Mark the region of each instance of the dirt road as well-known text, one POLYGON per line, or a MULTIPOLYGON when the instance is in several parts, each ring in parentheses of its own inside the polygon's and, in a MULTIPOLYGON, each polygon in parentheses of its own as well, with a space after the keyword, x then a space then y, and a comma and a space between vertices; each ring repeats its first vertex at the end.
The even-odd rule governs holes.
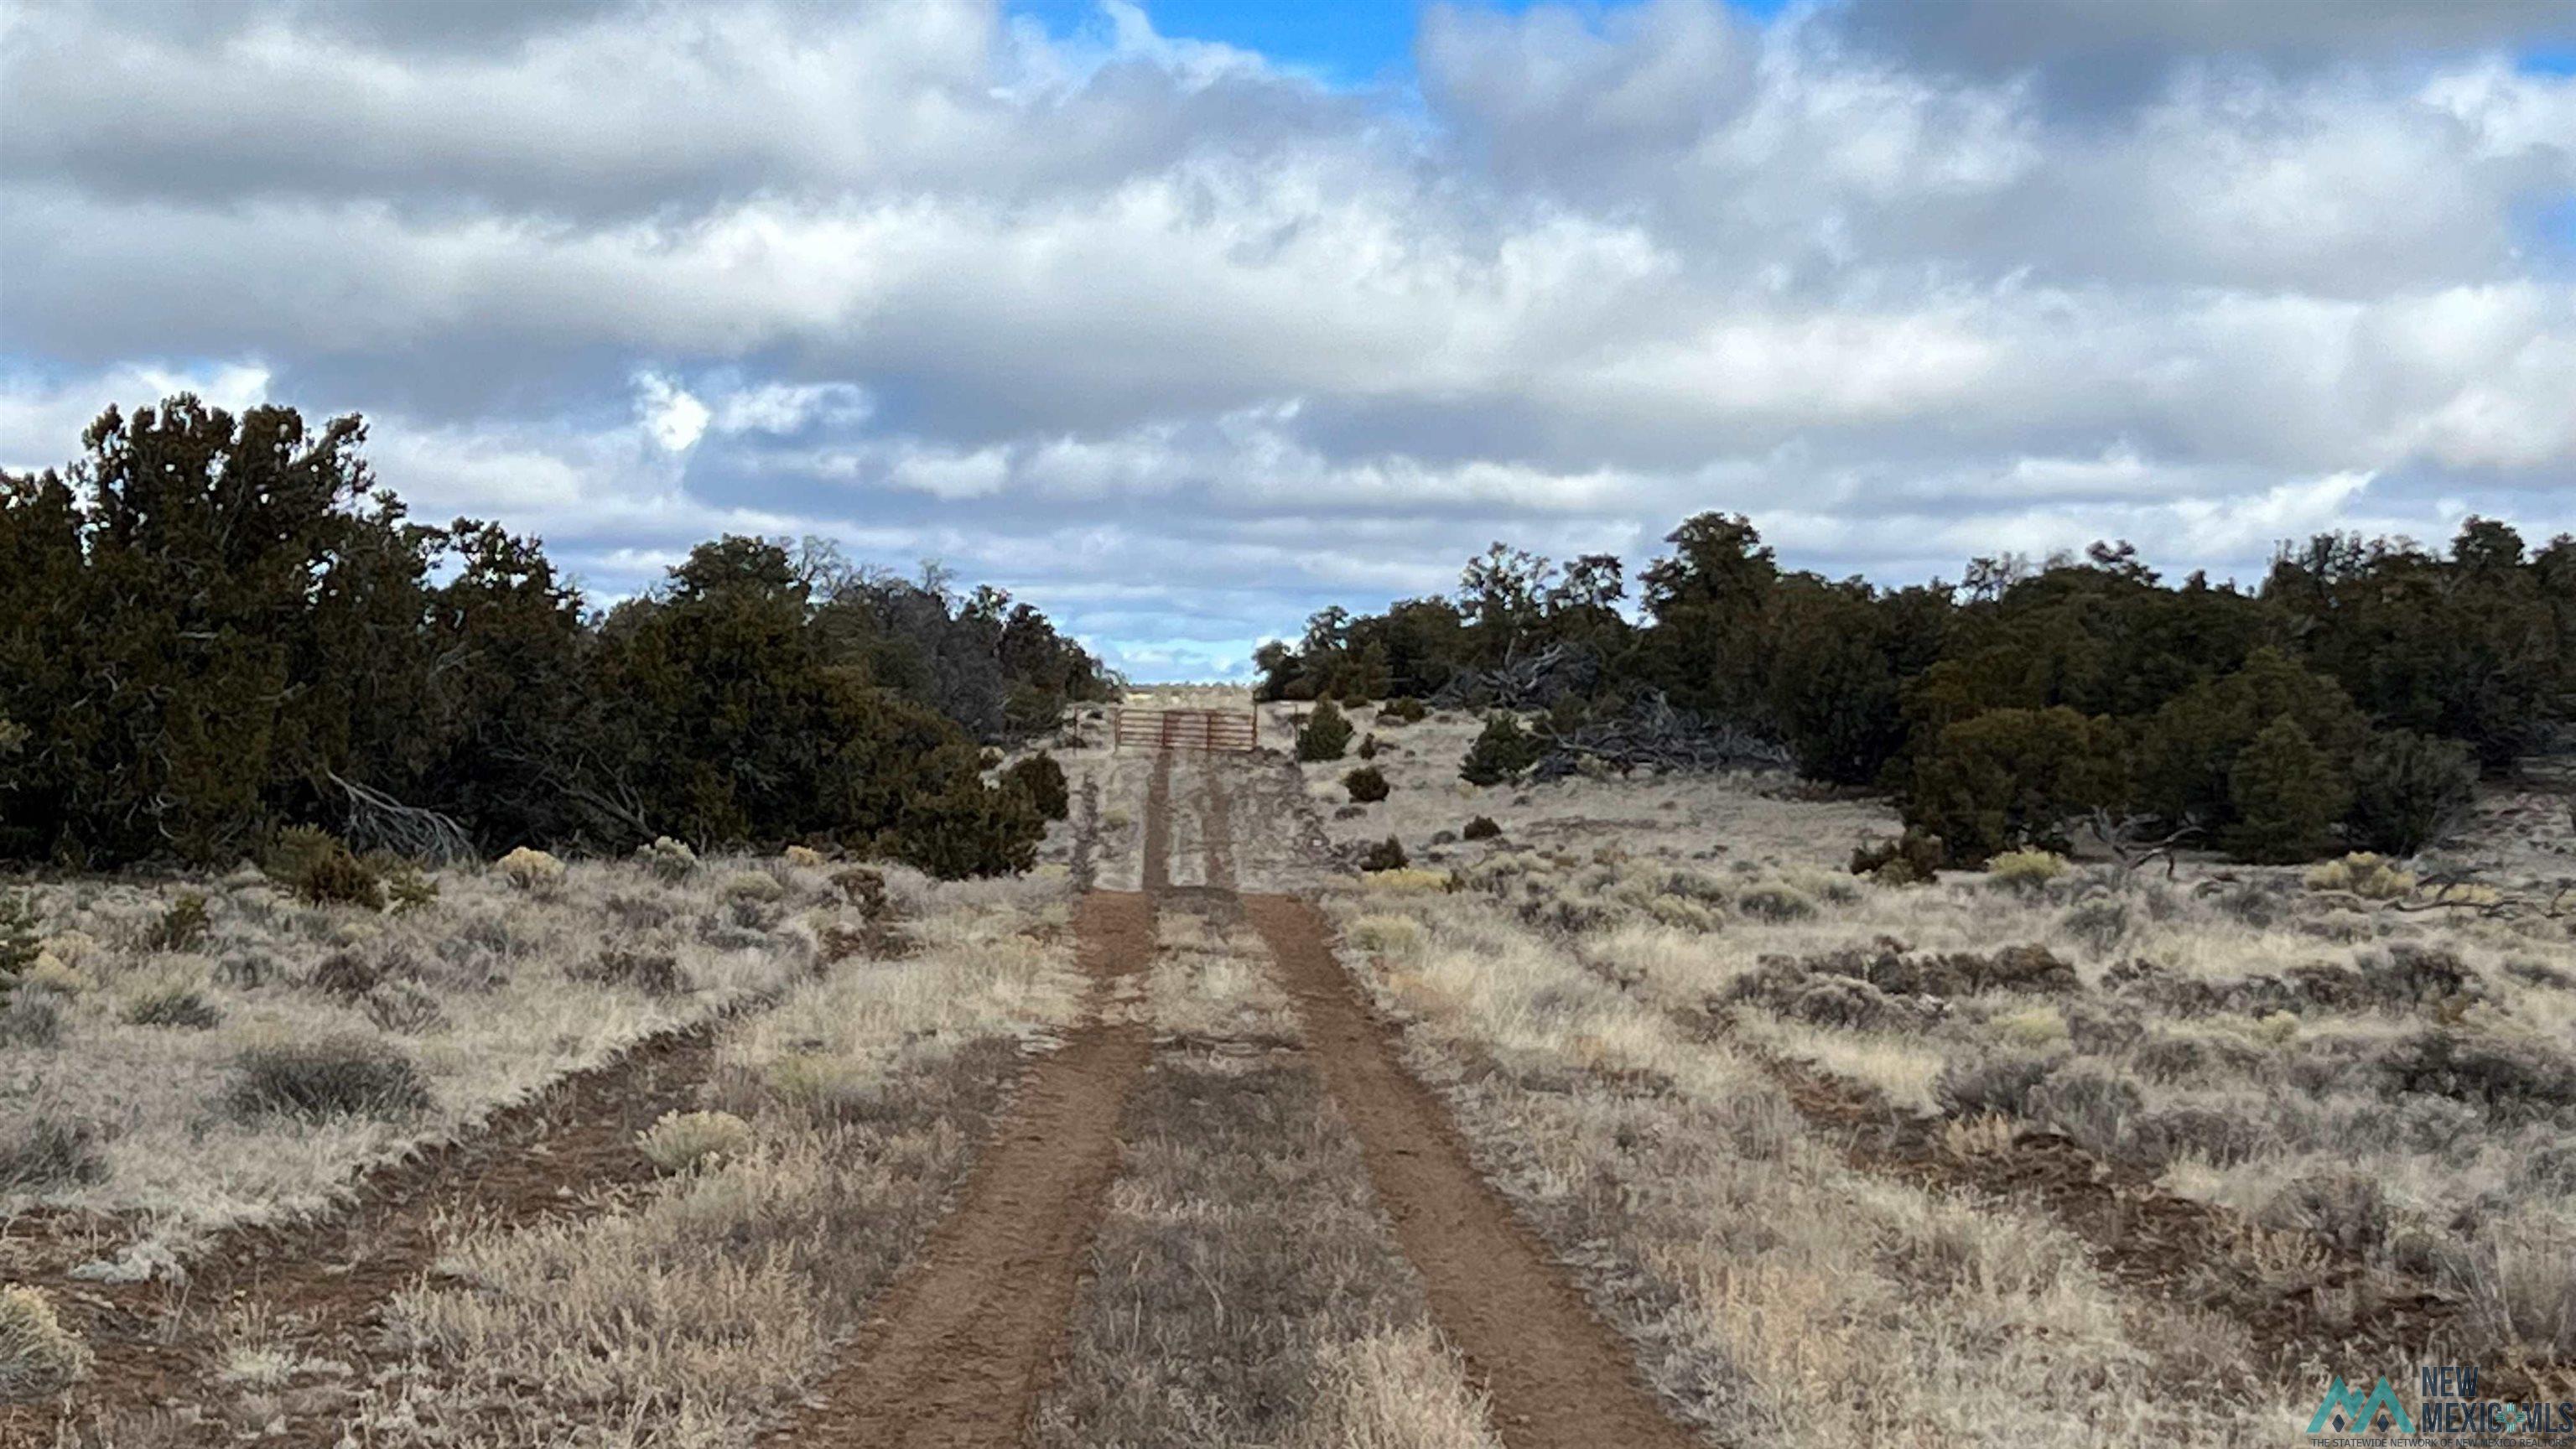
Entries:
POLYGON ((1135 1007, 1139 974, 1153 955, 1152 898, 1134 893, 1091 892, 1080 900, 1076 920, 1078 962, 1093 983, 1089 1020, 1036 1068, 980 1160, 958 1205, 817 1394, 815 1408, 769 1440, 780 1445, 865 1446, 869 1449, 959 1449, 1020 1444, 1060 1348, 1079 1274, 1118 1155, 1116 1125, 1151 1049, 1150 1030, 1135 1007))
POLYGON ((775 1443, 998 1449, 1021 1444, 1048 1381, 1104 1192, 1118 1168, 1118 1114, 1152 1050, 1142 1016, 1120 1016, 1154 954, 1154 901, 1179 896, 1243 914, 1264 939, 1278 980, 1295 1003, 1324 1082, 1358 1135, 1375 1192, 1406 1255, 1425 1282, 1437 1327, 1463 1354, 1508 1449, 1679 1449, 1698 1442, 1656 1406, 1622 1341, 1590 1314, 1571 1282, 1474 1167, 1442 1104, 1400 1065, 1394 1037, 1334 958, 1327 923, 1311 902, 1284 894, 1235 895, 1235 796, 1258 772, 1277 768, 1254 758, 1159 756, 1146 784, 1140 893, 1086 893, 1076 920, 1081 963, 1095 983, 1093 1020, 1037 1068, 958 1208, 815 1399, 817 1408, 776 1438, 775 1443), (1174 886, 1173 843, 1194 823, 1204 885, 1174 886), (1195 822, 1175 822, 1175 803, 1196 813, 1195 822))

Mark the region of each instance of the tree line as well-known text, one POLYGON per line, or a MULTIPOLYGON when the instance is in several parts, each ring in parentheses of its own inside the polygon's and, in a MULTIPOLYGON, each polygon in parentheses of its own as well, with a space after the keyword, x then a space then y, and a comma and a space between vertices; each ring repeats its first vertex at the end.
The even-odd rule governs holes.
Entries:
POLYGON ((838 843, 957 876, 1025 867, 1044 824, 1026 791, 987 781, 983 745, 1053 726, 1068 701, 1110 697, 1117 679, 1037 610, 989 587, 961 595, 934 569, 911 581, 854 565, 827 544, 727 537, 700 545, 652 591, 599 610, 556 568, 538 541, 484 521, 417 523, 363 460, 364 422, 352 415, 311 427, 292 407, 257 407, 236 418, 185 394, 127 416, 112 408, 90 425, 68 470, 0 476, 0 858, 99 867, 145 862, 229 864, 295 824, 388 834, 427 819, 488 854, 518 846, 619 852, 666 835, 702 847, 838 843))
POLYGON ((2246 859, 2284 862, 2355 847, 2411 854, 2463 808, 2476 778, 2556 739, 2576 715, 2576 540, 2563 534, 2535 550, 2508 524, 2472 517, 2444 553, 2404 540, 2329 534, 2282 548, 2257 587, 2212 583, 2202 572, 2169 584, 2126 544, 2097 544, 2080 557, 1977 559, 1962 580, 1892 588, 1783 568, 1745 517, 1708 512, 1683 522, 1641 574, 1632 618, 1623 561, 1597 554, 1563 564, 1500 544, 1467 565, 1454 596, 1399 600, 1381 613, 1318 612, 1299 641, 1266 644, 1255 659, 1265 698, 1419 698, 1466 705, 1541 707, 1556 732, 1624 713, 1650 692, 1700 720, 1762 732, 1814 780, 1892 791, 1911 829, 1965 865, 2020 846, 2062 847, 2075 824, 2223 849, 2246 859))

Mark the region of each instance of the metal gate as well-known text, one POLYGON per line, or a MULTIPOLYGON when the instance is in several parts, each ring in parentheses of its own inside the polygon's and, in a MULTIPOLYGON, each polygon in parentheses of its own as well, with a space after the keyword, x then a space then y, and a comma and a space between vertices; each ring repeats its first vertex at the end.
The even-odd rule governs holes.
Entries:
POLYGON ((1113 749, 1134 745, 1146 748, 1251 751, 1258 747, 1258 716, 1256 710, 1152 709, 1117 707, 1112 710, 1113 749))

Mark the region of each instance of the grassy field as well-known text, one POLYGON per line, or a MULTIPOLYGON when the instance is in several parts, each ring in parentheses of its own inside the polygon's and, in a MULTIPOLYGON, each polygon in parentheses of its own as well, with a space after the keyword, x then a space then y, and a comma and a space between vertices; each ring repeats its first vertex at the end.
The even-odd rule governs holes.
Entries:
POLYGON ((1467 718, 1389 724, 1359 710, 1389 797, 1352 804, 1338 763, 1112 752, 1084 720, 1057 743, 1076 801, 1029 877, 963 885, 811 858, 437 871, 435 896, 391 912, 307 903, 260 877, 28 881, 44 946, 0 1022, 0 1426, 16 1443, 719 1446, 768 1442, 1532 1449, 1597 1441, 1626 1401, 1709 1444, 2272 1444, 2303 1427, 2325 1383, 2429 1361, 2478 1364, 2494 1397, 2576 1398, 2576 935, 2541 905, 2576 851, 2552 780, 2496 790, 2471 831, 2425 862, 2310 870, 2029 860, 1901 887, 1848 871, 1852 847, 1893 827, 1883 806, 1761 777, 1460 786, 1467 718), (1513 1363, 1598 1333, 1616 1364, 1563 1404, 1514 1399, 1513 1363), (1276 933, 1321 905, 1327 989, 1276 933), (1498 1233, 1491 1273, 1437 1251, 1466 1232, 1498 1233), (1352 855, 1393 836, 1410 868, 1359 874, 1352 855), (1420 1088, 1371 1077, 1374 1036, 1420 1088))

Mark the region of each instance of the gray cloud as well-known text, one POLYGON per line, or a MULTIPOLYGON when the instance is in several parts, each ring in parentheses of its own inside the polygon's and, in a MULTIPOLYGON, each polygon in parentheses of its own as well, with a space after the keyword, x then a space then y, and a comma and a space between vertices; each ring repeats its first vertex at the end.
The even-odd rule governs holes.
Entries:
POLYGON ((2334 525, 2441 534, 2478 508, 2548 531, 2576 525, 2576 265, 2529 218, 2576 195, 2576 81, 2521 70, 2492 47, 2540 32, 2499 4, 2440 30, 2359 6, 2283 29, 2279 7, 2034 7, 2015 52, 1980 8, 1893 20, 1867 0, 1758 26, 1706 0, 1658 0, 1616 11, 1434 9, 1420 37, 1421 103, 1328 90, 1241 52, 1165 38, 1125 6, 1080 38, 1051 39, 975 0, 874 7, 694 3, 314 7, 20 7, 0 23, 0 465, 55 462, 96 407, 180 388, 371 414, 379 471, 428 515, 488 513, 537 531, 603 593, 631 591, 713 531, 828 532, 886 563, 933 555, 1026 592, 1141 669, 1189 674, 1228 665, 1317 605, 1440 588, 1488 540, 1639 555, 1688 511, 1749 510, 1794 562, 1892 577, 1956 571, 1970 554, 2130 536, 2161 563, 2252 575, 2275 540, 2334 525), (2170 57, 2120 108, 2071 114, 2032 73, 2101 48, 2170 57), (2290 64, 2283 35, 2336 63, 2290 64))
POLYGON ((2114 109, 2146 99, 2180 66, 2213 59, 2295 69, 2374 60, 2418 63, 2480 52, 2576 43, 2576 12, 2559 0, 2111 0, 1849 0, 1828 12, 1825 23, 1859 47, 1915 67, 1982 78, 2029 76, 2052 104, 2085 113, 2114 109))

